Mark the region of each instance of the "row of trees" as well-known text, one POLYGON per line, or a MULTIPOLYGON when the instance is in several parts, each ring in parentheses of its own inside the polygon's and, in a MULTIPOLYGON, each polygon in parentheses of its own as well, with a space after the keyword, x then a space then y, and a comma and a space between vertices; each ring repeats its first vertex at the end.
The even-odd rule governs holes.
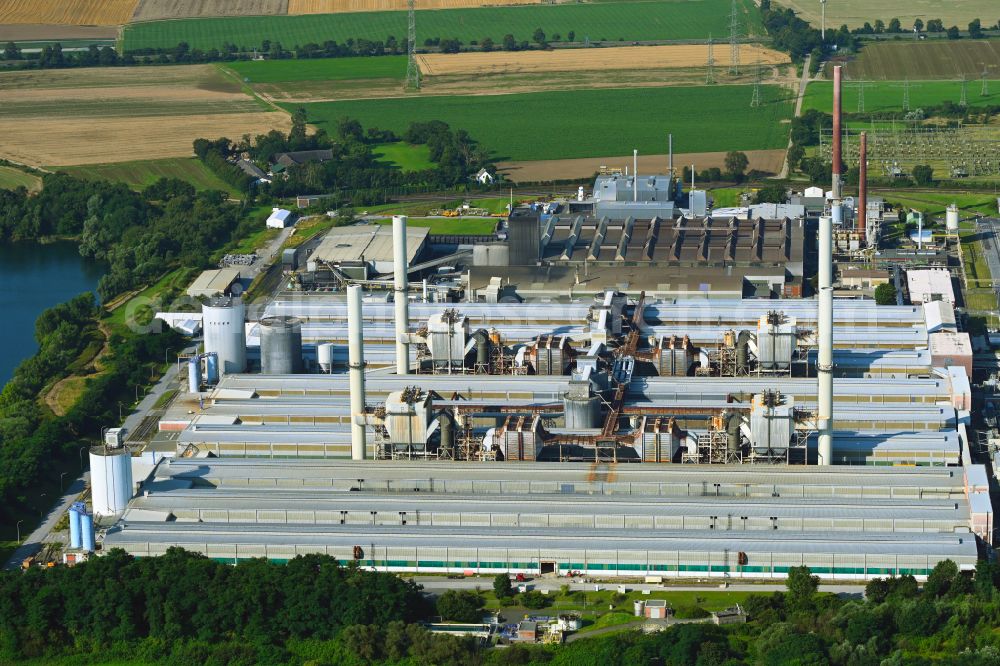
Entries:
MULTIPOLYGON (((862 26, 851 31, 855 34, 899 34, 910 31, 910 29, 904 30, 898 18, 893 18, 887 24, 879 18, 872 23, 866 21, 862 26)), ((916 33, 926 32, 931 33, 946 33, 949 38, 958 39, 961 35, 961 31, 956 25, 946 29, 942 19, 930 19, 925 23, 922 19, 916 18, 912 26, 912 31, 916 33)), ((981 20, 977 17, 969 23, 967 29, 970 37, 976 39, 984 37, 984 28, 981 20)), ((987 28, 993 30, 1000 30, 1000 22, 987 28)))

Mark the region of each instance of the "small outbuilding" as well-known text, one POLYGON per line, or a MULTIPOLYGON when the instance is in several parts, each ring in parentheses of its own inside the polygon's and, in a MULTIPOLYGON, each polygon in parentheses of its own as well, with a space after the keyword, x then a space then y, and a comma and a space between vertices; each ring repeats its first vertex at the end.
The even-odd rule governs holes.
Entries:
POLYGON ((289 210, 278 208, 274 208, 271 215, 267 218, 266 225, 269 228, 283 229, 293 225, 296 219, 294 214, 289 210))
POLYGON ((242 291, 237 285, 240 278, 240 269, 231 267, 203 271, 193 282, 185 292, 193 298, 202 297, 209 298, 222 295, 235 295, 242 291))

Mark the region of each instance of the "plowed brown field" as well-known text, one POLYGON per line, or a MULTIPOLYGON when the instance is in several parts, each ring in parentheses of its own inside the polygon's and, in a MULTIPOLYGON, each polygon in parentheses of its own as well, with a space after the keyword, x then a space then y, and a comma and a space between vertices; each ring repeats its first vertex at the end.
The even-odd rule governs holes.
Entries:
MULTIPOLYGON (((378 11, 391 11, 407 9, 407 0, 288 0, 288 15, 378 11)), ((532 4, 540 4, 538 0, 419 0, 418 8, 422 10, 429 9, 441 9, 532 4)))
POLYGON ((167 19, 222 16, 285 15, 288 10, 288 0, 141 0, 132 17, 133 21, 147 21, 167 19))
MULTIPOLYGON (((579 71, 681 68, 706 66, 708 45, 665 45, 650 46, 515 52, 498 51, 486 53, 438 54, 417 55, 417 59, 422 72, 428 76, 515 73, 539 73, 559 71, 579 71)), ((741 61, 747 64, 759 61, 763 66, 790 62, 788 55, 770 49, 744 44, 740 50, 741 61)))
POLYGON ((0 0, 0 24, 45 24, 68 25, 120 25, 129 21, 139 0, 0 0))
POLYGON ((63 166, 191 156, 193 139, 204 137, 239 137, 245 134, 257 135, 276 129, 287 132, 290 128, 290 117, 284 113, 263 113, 246 113, 129 118, 125 117, 103 118, 43 118, 27 123, 22 119, 0 119, 0 135, 5 137, 0 146, 0 156, 15 161, 33 165, 63 166))

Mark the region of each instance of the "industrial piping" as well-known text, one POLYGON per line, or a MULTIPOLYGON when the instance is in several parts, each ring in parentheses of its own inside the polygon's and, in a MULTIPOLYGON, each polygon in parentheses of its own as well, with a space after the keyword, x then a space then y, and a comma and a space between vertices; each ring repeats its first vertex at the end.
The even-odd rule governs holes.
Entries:
POLYGON ((364 416, 366 400, 365 394, 362 305, 362 288, 358 285, 350 285, 347 291, 348 308, 349 366, 351 421, 351 440, 352 460, 365 460, 366 450, 364 416))
POLYGON ((832 274, 833 270, 832 247, 832 217, 825 215, 820 217, 819 226, 819 265, 818 330, 819 344, 817 369, 818 379, 818 465, 832 465, 833 435, 833 299, 832 274))
POLYGON ((832 172, 832 198, 838 202, 842 197, 842 184, 841 175, 842 171, 841 150, 841 84, 842 66, 834 66, 833 103, 832 172))
POLYGON ((394 290, 397 374, 404 375, 409 374, 409 318, 408 305, 407 216, 393 216, 394 277, 394 290))
POLYGON ((866 132, 860 132, 859 161, 859 182, 858 213, 856 225, 857 230, 863 240, 865 238, 867 229, 867 139, 866 132))

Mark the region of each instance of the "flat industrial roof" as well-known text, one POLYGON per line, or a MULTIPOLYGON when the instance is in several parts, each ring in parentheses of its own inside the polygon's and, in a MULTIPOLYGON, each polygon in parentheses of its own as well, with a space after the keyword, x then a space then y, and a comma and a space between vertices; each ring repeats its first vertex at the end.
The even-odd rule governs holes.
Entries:
MULTIPOLYGON (((330 230, 310 257, 310 261, 321 261, 333 264, 351 261, 392 262, 394 258, 393 249, 393 231, 390 225, 364 224, 336 227, 330 230)), ((422 249, 429 232, 429 228, 407 225, 407 261, 411 264, 422 249)))
POLYGON ((203 271, 186 290, 189 296, 204 296, 209 297, 224 293, 234 282, 240 278, 240 269, 231 267, 203 271))

